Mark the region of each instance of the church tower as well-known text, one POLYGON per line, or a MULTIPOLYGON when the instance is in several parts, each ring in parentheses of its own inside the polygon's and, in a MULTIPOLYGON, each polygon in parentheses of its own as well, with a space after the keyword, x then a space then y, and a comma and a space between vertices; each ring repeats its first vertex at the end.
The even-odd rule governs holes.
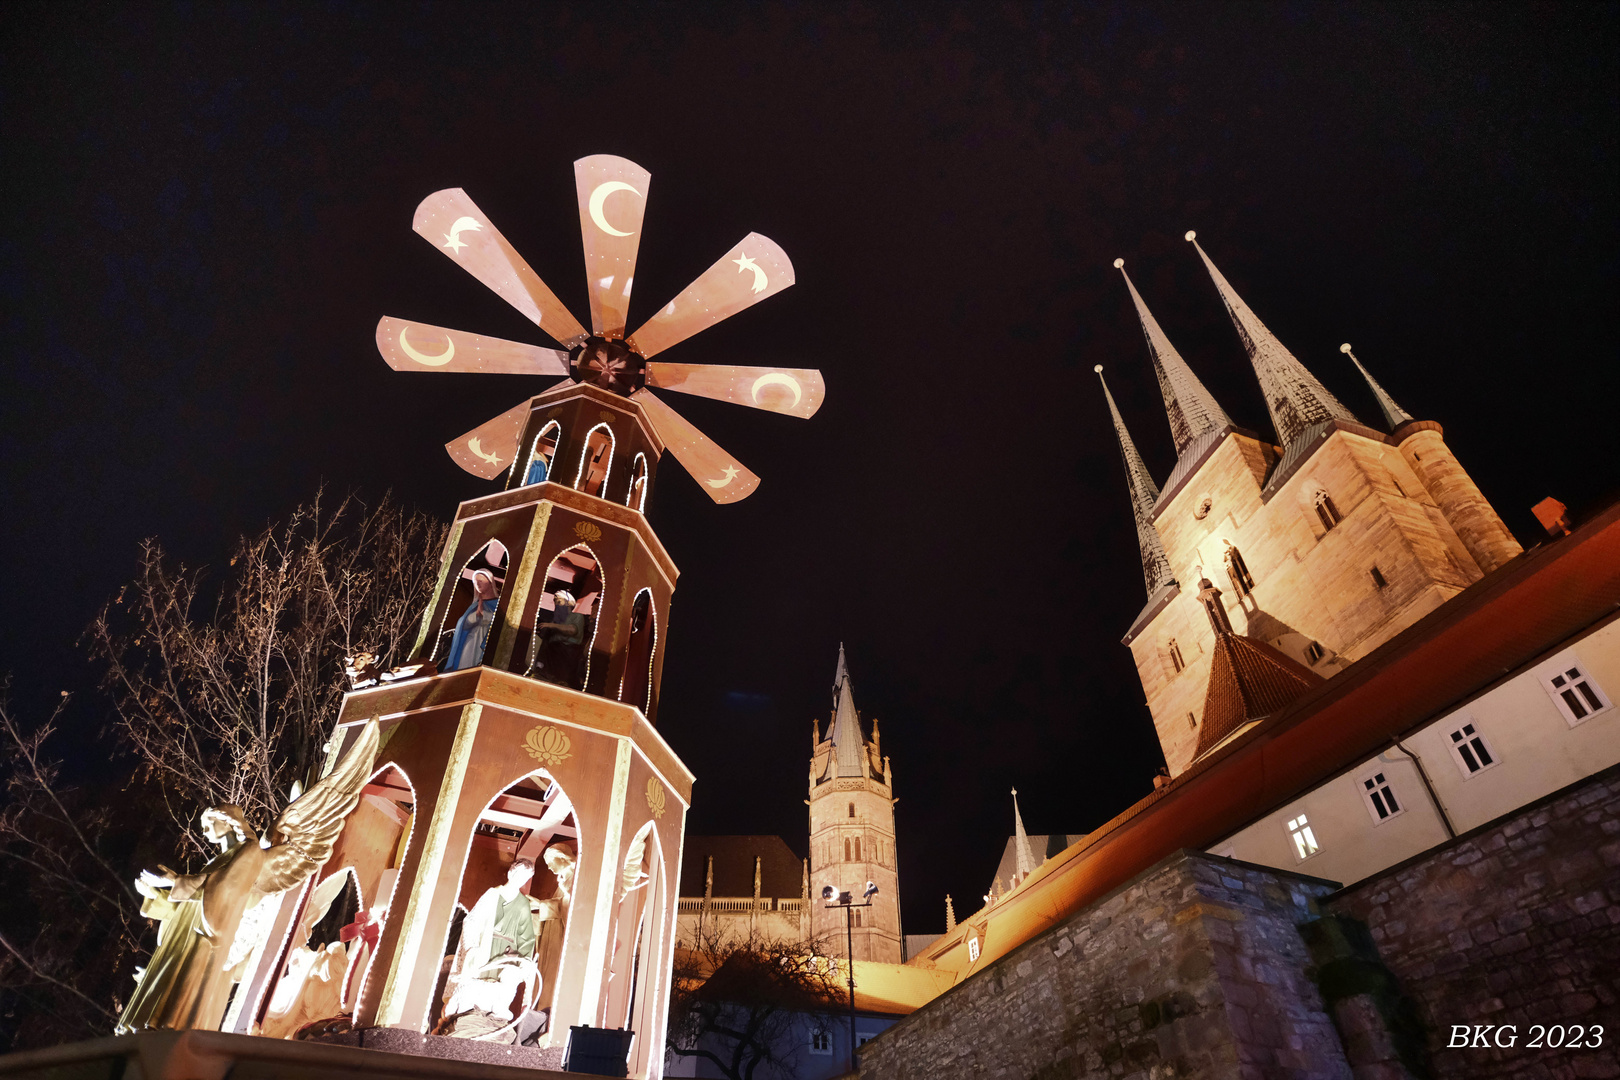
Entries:
POLYGON ((898 886, 892 772, 888 758, 882 755, 877 721, 873 719, 871 740, 866 739, 856 705, 842 645, 835 674, 832 714, 824 735, 818 722, 814 722, 809 780, 810 865, 810 897, 813 935, 832 956, 844 953, 846 911, 825 908, 821 891, 830 885, 859 897, 868 880, 879 886, 871 906, 853 910, 853 958, 899 964, 903 958, 898 886))
POLYGON ((1287 670, 1298 685, 1333 676, 1518 554, 1520 546, 1442 440, 1439 424, 1411 419, 1356 361, 1387 421, 1388 433, 1363 423, 1302 364, 1257 317, 1188 232, 1252 365, 1276 433, 1276 442, 1236 426, 1183 360, 1116 259, 1141 323, 1178 458, 1162 488, 1150 476, 1105 385, 1104 395, 1119 441, 1147 587, 1147 603, 1123 638, 1132 651, 1169 770, 1174 776, 1258 716, 1249 708, 1234 725, 1232 708, 1218 707, 1220 733, 1205 724, 1213 702, 1225 701, 1231 657, 1266 654, 1268 669, 1287 670))

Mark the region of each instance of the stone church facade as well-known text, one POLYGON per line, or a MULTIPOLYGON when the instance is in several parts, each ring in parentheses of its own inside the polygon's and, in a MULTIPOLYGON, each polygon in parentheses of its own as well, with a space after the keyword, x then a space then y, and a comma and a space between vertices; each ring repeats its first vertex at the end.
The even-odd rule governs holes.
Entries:
POLYGON ((1237 429, 1173 348, 1129 280, 1179 458, 1163 488, 1149 475, 1108 390, 1141 552, 1148 603, 1126 632, 1168 767, 1152 794, 1046 860, 908 961, 953 977, 953 985, 864 1048, 862 1077, 1616 1077, 1620 997, 1620 709, 1620 505, 1570 528, 1551 513, 1547 540, 1524 552, 1431 423, 1408 415, 1345 348, 1380 406, 1382 429, 1358 420, 1270 332, 1199 249, 1264 393, 1277 441, 1237 429))

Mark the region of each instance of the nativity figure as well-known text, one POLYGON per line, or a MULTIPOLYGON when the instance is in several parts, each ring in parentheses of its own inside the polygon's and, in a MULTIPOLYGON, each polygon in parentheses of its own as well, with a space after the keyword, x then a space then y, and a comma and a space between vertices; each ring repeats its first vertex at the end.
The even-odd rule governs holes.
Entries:
POLYGON ((218 1030, 233 988, 260 942, 244 940, 249 933, 262 934, 269 926, 264 918, 243 919, 245 914, 268 912, 267 902, 302 883, 325 863, 371 772, 379 741, 378 723, 372 719, 332 772, 285 808, 262 840, 255 834, 240 807, 229 805, 206 809, 199 820, 205 837, 221 851, 196 874, 178 874, 160 865, 157 871, 143 870, 135 885, 144 899, 142 914, 160 922, 158 941, 148 965, 137 973, 138 986, 114 1028, 120 1035, 152 1028, 218 1030))

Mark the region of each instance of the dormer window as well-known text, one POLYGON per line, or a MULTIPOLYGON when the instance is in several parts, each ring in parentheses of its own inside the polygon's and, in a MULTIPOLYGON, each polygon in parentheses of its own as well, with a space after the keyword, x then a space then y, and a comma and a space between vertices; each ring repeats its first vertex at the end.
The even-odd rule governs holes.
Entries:
POLYGON ((1315 511, 1325 530, 1331 530, 1342 520, 1342 516, 1331 497, 1324 491, 1318 491, 1314 498, 1315 511))

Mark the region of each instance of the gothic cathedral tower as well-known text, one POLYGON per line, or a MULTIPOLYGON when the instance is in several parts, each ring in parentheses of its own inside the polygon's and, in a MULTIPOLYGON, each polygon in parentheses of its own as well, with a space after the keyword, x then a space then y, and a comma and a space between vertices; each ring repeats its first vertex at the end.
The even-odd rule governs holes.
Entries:
POLYGON ((858 897, 868 880, 879 886, 871 906, 853 910, 852 958, 900 964, 903 956, 898 887, 892 772, 888 758, 882 755, 877 720, 873 721, 872 739, 865 739, 841 645, 833 692, 833 715, 823 738, 819 723, 814 724, 809 781, 809 799, 812 926, 814 934, 835 956, 843 951, 846 912, 825 907, 820 898, 826 885, 853 892, 858 897))

